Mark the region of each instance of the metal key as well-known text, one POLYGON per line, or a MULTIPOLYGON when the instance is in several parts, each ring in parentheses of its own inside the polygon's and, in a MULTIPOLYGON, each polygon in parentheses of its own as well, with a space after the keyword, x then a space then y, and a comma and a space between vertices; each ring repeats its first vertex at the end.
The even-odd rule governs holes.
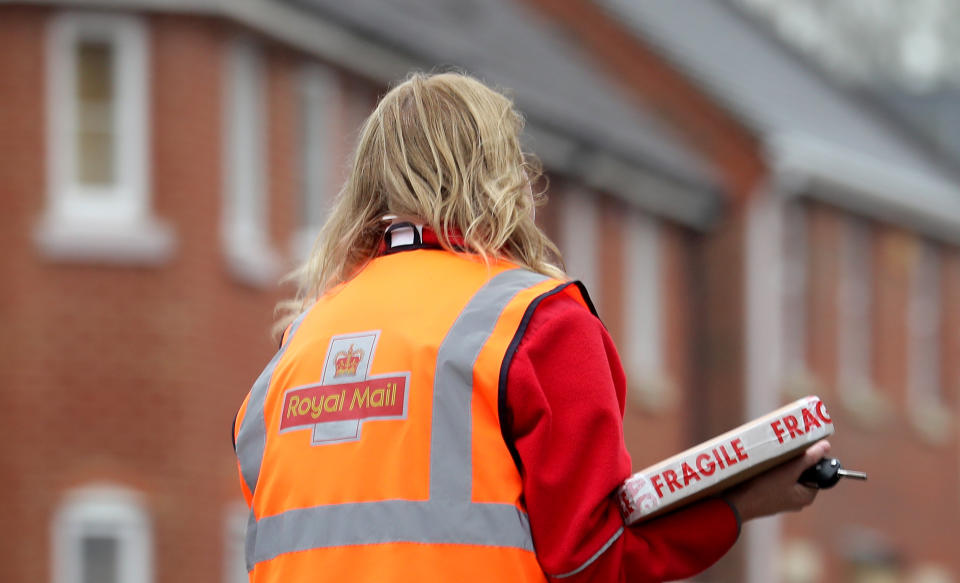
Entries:
POLYGON ((843 469, 838 459, 834 458, 823 458, 813 466, 804 471, 799 478, 798 482, 803 485, 813 488, 825 489, 830 488, 837 484, 841 478, 848 478, 865 481, 867 478, 867 474, 863 472, 847 470, 843 469))
POLYGON ((842 469, 842 468, 838 470, 838 474, 844 478, 848 478, 863 481, 867 481, 867 475, 865 472, 842 469))

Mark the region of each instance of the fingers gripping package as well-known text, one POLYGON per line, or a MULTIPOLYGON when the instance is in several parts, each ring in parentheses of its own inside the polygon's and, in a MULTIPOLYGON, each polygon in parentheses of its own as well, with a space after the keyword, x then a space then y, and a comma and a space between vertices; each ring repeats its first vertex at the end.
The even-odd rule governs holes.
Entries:
POLYGON ((619 489, 619 503, 627 524, 643 521, 699 499, 716 493, 800 454, 811 444, 832 434, 835 428, 822 400, 815 396, 808 396, 640 471, 629 477, 619 489))

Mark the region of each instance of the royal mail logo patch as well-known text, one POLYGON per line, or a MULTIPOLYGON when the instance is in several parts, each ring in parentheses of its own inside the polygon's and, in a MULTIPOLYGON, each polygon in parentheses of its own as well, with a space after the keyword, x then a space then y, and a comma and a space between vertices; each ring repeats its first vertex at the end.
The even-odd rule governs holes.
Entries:
POLYGON ((363 424, 370 421, 406 418, 410 372, 402 372, 377 375, 368 375, 379 335, 378 331, 332 337, 328 350, 320 384, 295 387, 284 392, 279 432, 312 429, 312 445, 318 445, 359 440, 363 424))

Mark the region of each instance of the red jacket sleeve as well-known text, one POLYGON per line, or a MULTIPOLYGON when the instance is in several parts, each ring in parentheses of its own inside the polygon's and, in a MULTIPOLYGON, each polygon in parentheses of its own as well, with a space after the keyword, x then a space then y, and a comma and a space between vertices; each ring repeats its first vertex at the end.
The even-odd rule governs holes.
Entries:
POLYGON ((530 319, 507 371, 505 433, 519 459, 524 487, 524 496, 538 558, 548 576, 569 583, 584 581, 660 581, 685 578, 704 570, 728 551, 738 537, 739 525, 733 510, 724 500, 710 499, 633 527, 625 526, 613 495, 620 484, 631 474, 631 460, 624 443, 622 421, 625 399, 625 376, 612 340, 600 321, 567 295, 557 294, 542 301, 530 319))

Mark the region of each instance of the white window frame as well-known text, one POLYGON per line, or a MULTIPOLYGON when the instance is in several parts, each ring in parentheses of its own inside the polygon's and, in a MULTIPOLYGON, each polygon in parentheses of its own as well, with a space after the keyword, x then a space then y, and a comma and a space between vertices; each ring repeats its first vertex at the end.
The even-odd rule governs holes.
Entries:
POLYGON ((141 17, 129 14, 65 11, 52 15, 47 32, 47 205, 35 233, 36 243, 45 255, 56 260, 148 264, 163 262, 172 254, 174 242, 172 229, 152 215, 149 181, 150 170, 149 131, 150 122, 148 29, 141 17), (77 118, 75 109, 76 63, 76 45, 85 39, 107 42, 113 49, 115 101, 113 124, 115 130, 114 159, 115 183, 107 186, 84 185, 75 180, 76 149, 75 132, 77 118))
POLYGON ((226 57, 224 124, 224 189, 221 234, 228 265, 238 280, 254 287, 265 287, 276 284, 281 268, 280 260, 270 243, 269 224, 268 147, 265 67, 259 46, 249 38, 239 37, 229 42, 226 57))
POLYGON ((52 530, 53 583, 82 583, 82 541, 87 536, 107 536, 117 539, 118 583, 152 583, 154 578, 151 522, 140 495, 130 489, 110 484, 92 484, 74 490, 68 493, 54 514, 52 530))
POLYGON ((334 146, 339 135, 339 114, 341 110, 341 88, 336 72, 327 66, 317 63, 311 63, 304 68, 300 80, 300 101, 302 118, 300 184, 297 212, 297 225, 291 246, 293 256, 300 261, 307 258, 324 223, 333 198, 336 162, 335 158, 337 150, 334 146))
POLYGON ((867 219, 854 216, 846 216, 842 224, 840 242, 840 265, 837 292, 837 381, 840 400, 850 414, 862 424, 868 427, 878 427, 892 415, 892 407, 888 398, 877 388, 874 376, 874 314, 873 305, 876 300, 874 248, 877 244, 875 228, 867 219))
POLYGON ((843 223, 841 235, 840 264, 838 294, 838 364, 839 390, 850 398, 875 390, 873 379, 873 342, 874 262, 873 258, 874 236, 871 225, 864 219, 848 216, 843 223))
POLYGON ((910 280, 907 320, 908 339, 907 350, 907 409, 914 428, 922 438, 931 443, 948 443, 951 438, 953 415, 945 406, 942 352, 942 326, 943 302, 941 285, 943 276, 943 253, 937 244, 927 241, 919 241, 913 258, 910 280))
POLYGON ((249 508, 242 501, 228 506, 225 513, 224 520, 224 583, 248 583, 249 577, 246 569, 245 550, 245 540, 246 530, 250 514, 249 508))
POLYGON ((781 277, 781 341, 782 391, 789 398, 796 398, 820 392, 819 382, 809 365, 808 336, 809 332, 807 324, 810 308, 810 277, 809 268, 810 246, 810 212, 805 203, 798 199, 787 199, 782 206, 781 245, 782 268, 781 277))
POLYGON ((625 342, 623 350, 631 395, 643 408, 654 411, 664 410, 672 401, 672 387, 665 370, 662 284, 663 285, 661 234, 659 222, 655 218, 637 210, 630 210, 623 223, 625 248, 623 269, 625 288, 631 291, 625 296, 625 342))
POLYGON ((807 210, 800 201, 790 200, 784 206, 783 241, 783 259, 784 263, 783 278, 784 341, 783 346, 784 353, 783 364, 788 377, 804 374, 808 368, 807 337, 807 319, 809 308, 809 219, 807 210))
POLYGON ((601 296, 600 283, 600 270, 597 259, 597 247, 600 235, 598 227, 599 213, 598 197, 594 193, 579 187, 568 187, 563 190, 562 197, 560 235, 561 251, 568 276, 583 282, 595 304, 599 308, 598 300, 601 296))
POLYGON ((941 369, 941 296, 940 251, 930 242, 920 242, 917 246, 910 277, 910 289, 908 306, 908 405, 914 408, 928 404, 937 405, 942 404, 941 369))

